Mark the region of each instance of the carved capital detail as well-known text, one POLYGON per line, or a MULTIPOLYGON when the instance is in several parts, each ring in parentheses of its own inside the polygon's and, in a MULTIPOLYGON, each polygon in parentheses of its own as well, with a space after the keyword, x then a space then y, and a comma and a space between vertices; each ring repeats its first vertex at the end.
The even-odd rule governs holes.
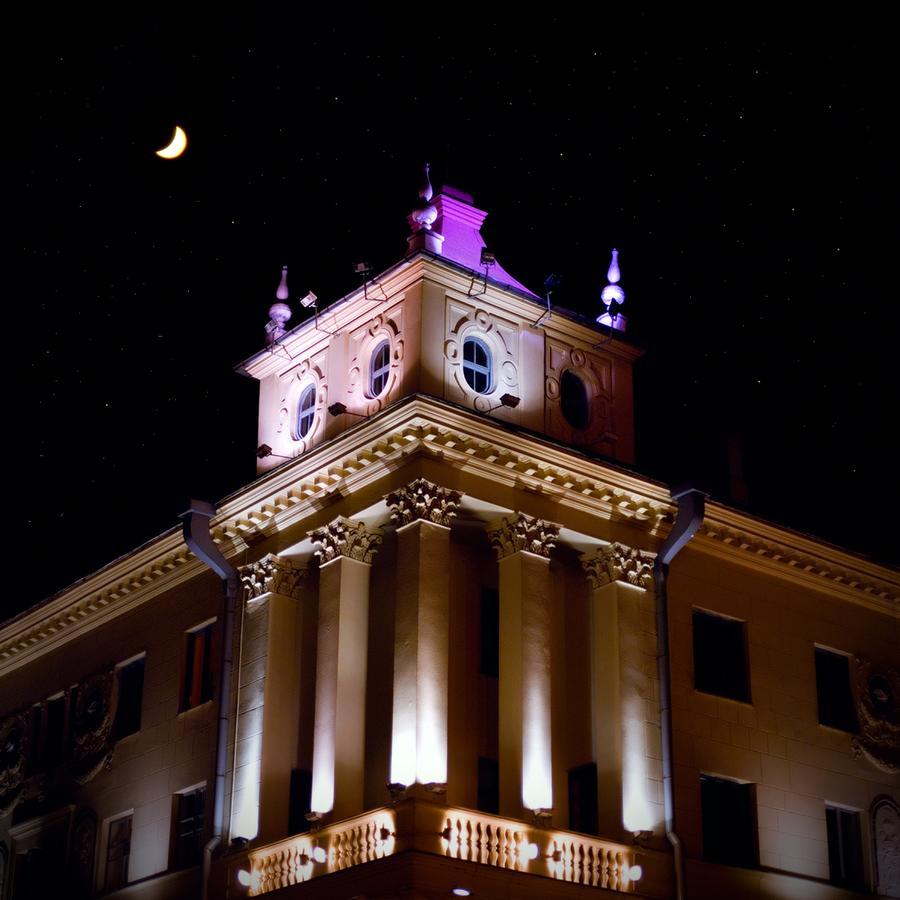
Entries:
POLYGON ((297 566, 292 563, 273 554, 269 554, 258 561, 241 567, 239 571, 245 594, 245 601, 248 602, 267 593, 274 593, 298 599, 302 593, 303 585, 309 574, 306 568, 297 566))
POLYGON ((525 551, 548 558, 559 534, 559 526, 521 513, 512 516, 503 518, 500 523, 490 528, 488 532, 491 543, 498 555, 498 559, 502 559, 516 552, 525 551))
POLYGON ((656 554, 638 549, 632 548, 620 543, 613 543, 588 554, 583 554, 581 558, 582 565, 593 587, 597 588, 617 581, 630 584, 646 590, 652 590, 654 586, 653 575, 656 554))
POLYGON ((366 528, 363 523, 343 517, 339 517, 324 527, 309 533, 316 547, 315 554, 320 565, 327 563, 339 557, 344 557, 365 563, 371 564, 382 540, 382 535, 366 528))
POLYGON ((398 526, 407 525, 419 519, 446 527, 450 526, 453 518, 457 515, 457 509, 462 496, 459 492, 435 485, 423 478, 418 478, 409 484, 387 495, 385 501, 390 509, 391 519, 398 526))

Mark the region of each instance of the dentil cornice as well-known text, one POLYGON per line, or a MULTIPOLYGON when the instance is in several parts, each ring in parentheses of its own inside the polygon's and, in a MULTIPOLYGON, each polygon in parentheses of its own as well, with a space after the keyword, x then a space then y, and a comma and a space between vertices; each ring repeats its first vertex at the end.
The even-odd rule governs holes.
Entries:
POLYGON ((423 478, 419 478, 407 485, 387 495, 384 499, 390 510, 391 520, 398 526, 406 525, 417 520, 422 520, 446 527, 450 526, 453 518, 457 515, 457 511, 462 495, 458 492, 435 485, 423 478))
POLYGON ((326 526, 309 533, 315 547, 315 554, 321 566, 335 559, 343 557, 365 563, 371 564, 382 541, 382 535, 366 528, 363 523, 344 517, 338 517, 326 526))
POLYGON ((245 594, 245 600, 250 601, 270 592, 297 599, 302 595, 304 584, 309 576, 309 569, 298 566, 273 554, 268 554, 258 561, 243 566, 238 569, 245 594))
POLYGON ((527 552, 548 558, 556 542, 559 532, 559 526, 518 512, 515 516, 505 517, 497 524, 489 528, 488 533, 491 543, 497 553, 498 560, 518 552, 527 552))
POLYGON ((599 548, 592 553, 581 555, 582 565, 593 587, 597 588, 615 582, 624 582, 648 590, 653 590, 653 570, 656 554, 638 549, 628 547, 620 543, 613 543, 599 548))

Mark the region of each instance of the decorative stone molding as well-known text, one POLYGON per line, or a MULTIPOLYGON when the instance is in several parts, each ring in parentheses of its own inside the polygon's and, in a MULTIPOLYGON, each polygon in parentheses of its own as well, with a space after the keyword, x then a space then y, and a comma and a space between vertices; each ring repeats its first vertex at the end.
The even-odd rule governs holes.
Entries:
POLYGON ((884 665, 878 665, 866 660, 856 659, 855 664, 855 689, 859 731, 850 741, 855 756, 864 758, 878 769, 891 774, 900 774, 900 673, 897 669, 884 665))
POLYGON ((24 780, 30 739, 29 714, 27 709, 6 717, 0 725, 0 806, 6 806, 4 798, 11 798, 17 792, 24 780))
POLYGON ((875 890, 879 896, 900 898, 900 806, 890 797, 884 795, 876 798, 871 807, 871 833, 874 846, 875 890))
POLYGON ((498 559, 502 559, 512 554, 523 551, 548 558, 558 536, 560 526, 518 512, 512 517, 504 517, 499 524, 492 527, 488 532, 491 543, 498 555, 498 559))
POLYGON ((256 562, 240 567, 239 571, 245 594, 245 601, 249 602, 268 593, 275 593, 297 599, 301 597, 304 584, 309 575, 308 569, 296 566, 292 563, 273 554, 269 554, 256 562))
POLYGON ((438 486, 420 477, 406 486, 385 496, 385 500, 390 510, 391 520, 400 527, 417 520, 423 520, 446 527, 450 526, 453 518, 457 515, 457 511, 462 495, 458 492, 438 486))
POLYGON ((651 552, 629 547, 620 543, 613 543, 599 548, 595 552, 581 555, 582 565, 593 587, 597 588, 618 581, 630 584, 646 590, 653 590, 653 571, 656 555, 651 552))
POLYGON ((366 528, 363 523, 343 517, 339 517, 324 527, 309 533, 316 547, 315 554, 321 566, 339 557, 344 557, 366 563, 371 564, 382 540, 381 535, 366 528))

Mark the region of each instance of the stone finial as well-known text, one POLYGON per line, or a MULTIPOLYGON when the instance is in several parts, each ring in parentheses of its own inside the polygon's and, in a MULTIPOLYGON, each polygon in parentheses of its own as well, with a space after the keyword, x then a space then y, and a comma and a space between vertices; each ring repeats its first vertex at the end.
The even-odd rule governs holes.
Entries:
POLYGON ((279 285, 276 291, 276 299, 280 301, 286 301, 289 297, 289 291, 287 281, 288 267, 283 265, 281 279, 279 285))
POLYGON ((619 283, 621 276, 618 260, 618 250, 613 248, 611 252, 611 259, 607 274, 608 284, 601 290, 601 298, 606 310, 595 320, 599 323, 624 332, 626 320, 620 309, 625 300, 626 295, 624 290, 619 283))
POLYGON ((241 567, 239 571, 247 603, 267 593, 276 593, 288 597, 297 598, 301 596, 303 585, 309 574, 308 569, 296 566, 292 563, 273 554, 269 554, 258 561, 241 567))
POLYGON ((366 528, 363 523, 343 517, 339 517, 325 526, 309 533, 316 547, 315 554, 321 566, 339 557, 344 557, 365 563, 371 564, 382 540, 381 535, 366 528))
POLYGON ((436 207, 430 203, 433 196, 433 190, 430 180, 430 166, 427 162, 424 166, 423 181, 418 192, 421 203, 410 215, 410 224, 414 232, 420 230, 430 231, 438 213, 436 207))
POLYGON ((581 558, 582 565, 593 587, 599 587, 618 581, 630 584, 648 590, 653 589, 653 571, 656 555, 650 552, 632 548, 620 543, 612 543, 589 554, 583 554, 581 558))
POLYGON ((491 543, 498 555, 498 560, 517 552, 523 551, 549 558, 551 548, 555 546, 559 531, 559 526, 521 513, 503 518, 500 523, 490 528, 488 532, 491 543))
POLYGON ((400 527, 417 520, 423 520, 446 527, 450 526, 453 518, 457 515, 457 508, 462 495, 458 492, 438 486, 420 477, 409 484, 387 495, 385 499, 391 513, 391 520, 400 527))

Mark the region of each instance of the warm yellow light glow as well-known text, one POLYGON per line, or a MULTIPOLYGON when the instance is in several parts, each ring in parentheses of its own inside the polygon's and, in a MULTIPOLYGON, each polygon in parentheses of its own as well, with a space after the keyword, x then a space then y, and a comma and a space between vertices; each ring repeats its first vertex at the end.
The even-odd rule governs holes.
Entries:
POLYGON ((523 694, 523 741, 522 802, 527 809, 551 809, 553 804, 551 749, 550 739, 549 678, 542 678, 541 673, 527 672, 522 675, 528 683, 523 694))
POLYGON ((260 792, 260 759, 262 734, 258 733, 239 742, 236 761, 235 788, 233 796, 233 805, 231 831, 233 835, 251 840, 258 835, 260 792))
POLYGON ((623 758, 622 786, 623 794, 623 823, 627 831, 635 832, 654 829, 655 817, 646 796, 647 771, 646 766, 644 722, 641 716, 641 702, 638 697, 623 704, 622 728, 623 758))
POLYGON ((395 701, 390 772, 390 782, 407 786, 416 782, 416 749, 415 718, 414 711, 407 706, 398 709, 398 705, 395 701))
POLYGON ((156 151, 156 155, 165 159, 173 159, 181 155, 184 151, 187 145, 187 141, 186 134, 180 126, 176 126, 174 134, 170 144, 160 150, 156 151))

